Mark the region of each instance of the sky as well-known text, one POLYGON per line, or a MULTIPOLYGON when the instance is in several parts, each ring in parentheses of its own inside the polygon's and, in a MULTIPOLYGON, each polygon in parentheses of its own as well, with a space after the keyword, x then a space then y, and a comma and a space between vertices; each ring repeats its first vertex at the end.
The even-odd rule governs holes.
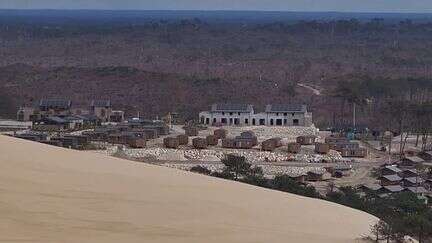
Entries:
POLYGON ((330 11, 353 12, 419 12, 432 13, 432 0, 0 0, 0 9, 103 9, 126 10, 252 10, 275 11, 330 11))

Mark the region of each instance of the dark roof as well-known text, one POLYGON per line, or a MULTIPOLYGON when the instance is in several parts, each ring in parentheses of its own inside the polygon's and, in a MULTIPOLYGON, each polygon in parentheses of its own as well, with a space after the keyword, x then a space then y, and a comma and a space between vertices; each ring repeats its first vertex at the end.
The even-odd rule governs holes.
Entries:
POLYGON ((93 100, 91 103, 91 107, 111 107, 111 101, 109 100, 93 100))
POLYGON ((52 117, 47 117, 42 120, 47 121, 59 124, 63 124, 68 123, 65 119, 55 116, 50 116, 52 117))
POLYGON ((405 190, 402 186, 398 185, 391 185, 389 186, 384 186, 383 188, 388 191, 391 192, 401 192, 405 190))
POLYGON ((59 108, 61 108, 66 109, 71 107, 72 103, 70 100, 60 99, 42 99, 41 101, 40 99, 39 106, 42 107, 59 108))
POLYGON ((403 179, 397 175, 386 175, 381 177, 382 178, 384 178, 388 180, 389 181, 400 181, 403 179))
POLYGON ((418 173, 416 169, 405 169, 404 168, 403 173, 410 172, 413 174, 419 175, 418 174, 418 173))
POLYGON ((392 171, 396 173, 400 173, 402 171, 400 169, 395 166, 385 166, 384 168, 392 171))
POLYGON ((75 117, 79 118, 85 121, 96 121, 100 119, 96 116, 91 114, 85 114, 83 115, 75 115, 75 117))
POLYGON ((427 193, 428 191, 423 187, 407 187, 406 189, 414 193, 427 193))
POLYGON ((404 178, 403 180, 407 181, 413 184, 420 184, 424 182, 422 178, 416 177, 407 177, 409 178, 404 178))
POLYGON ((84 120, 84 119, 77 116, 69 116, 62 118, 67 121, 71 121, 84 120))
POLYGON ((408 156, 404 158, 406 159, 404 160, 412 161, 410 162, 416 163, 420 163, 425 162, 423 159, 417 156, 408 156))
POLYGON ((267 105, 265 111, 266 112, 280 112, 284 113, 284 112, 288 113, 297 112, 307 112, 306 105, 292 104, 275 104, 273 105, 267 105))
POLYGON ((253 106, 248 104, 213 104, 211 108, 211 111, 214 112, 248 112, 248 113, 253 111, 253 106))
POLYGON ((382 186, 377 184, 374 184, 370 185, 363 185, 362 187, 369 190, 373 191, 377 191, 381 189, 382 187, 382 186))

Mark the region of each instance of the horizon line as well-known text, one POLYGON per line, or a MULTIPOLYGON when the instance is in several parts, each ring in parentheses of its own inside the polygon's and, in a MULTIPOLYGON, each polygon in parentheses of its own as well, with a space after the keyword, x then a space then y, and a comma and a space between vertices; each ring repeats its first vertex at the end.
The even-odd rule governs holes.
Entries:
POLYGON ((424 12, 406 10, 408 11, 400 10, 363 11, 343 10, 284 10, 259 10, 247 9, 243 10, 229 9, 130 9, 124 8, 126 9, 92 8, 53 8, 0 8, 0 11, 119 11, 117 12, 126 11, 131 11, 138 12, 143 11, 154 12, 158 11, 159 12, 216 12, 257 12, 280 13, 336 13, 347 14, 351 13, 356 14, 432 14, 432 10, 424 12))

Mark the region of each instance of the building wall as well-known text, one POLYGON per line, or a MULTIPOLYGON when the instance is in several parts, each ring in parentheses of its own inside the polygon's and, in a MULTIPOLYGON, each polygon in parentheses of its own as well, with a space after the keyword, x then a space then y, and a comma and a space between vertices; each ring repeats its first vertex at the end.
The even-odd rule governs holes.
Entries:
POLYGON ((252 112, 248 113, 244 112, 243 113, 233 112, 210 112, 206 111, 199 113, 199 117, 200 123, 208 125, 220 124, 245 126, 246 125, 253 126, 253 125, 257 126, 261 125, 268 126, 312 126, 312 117, 311 113, 259 113, 255 114, 252 112))
POLYGON ((219 112, 201 112, 199 116, 200 116, 200 122, 204 124, 211 125, 215 124, 216 123, 220 123, 228 125, 251 125, 252 123, 251 119, 252 113, 240 112, 223 112, 225 113, 219 112))
POLYGON ((109 116, 111 115, 112 111, 112 109, 111 108, 101 107, 92 107, 93 115, 94 115, 100 119, 105 122, 109 120, 109 116))

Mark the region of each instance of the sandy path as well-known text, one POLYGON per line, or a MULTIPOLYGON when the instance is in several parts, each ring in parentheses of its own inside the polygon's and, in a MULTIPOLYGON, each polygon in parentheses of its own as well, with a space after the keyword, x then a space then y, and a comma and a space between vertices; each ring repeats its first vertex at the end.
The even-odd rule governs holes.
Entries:
POLYGON ((0 136, 0 242, 97 242, 211 242, 291 242, 302 243, 306 242, 337 243, 355 242, 356 238, 368 232, 370 224, 376 219, 365 213, 330 203, 269 190, 167 168, 122 160, 94 153, 74 151, 7 137, 0 136))

